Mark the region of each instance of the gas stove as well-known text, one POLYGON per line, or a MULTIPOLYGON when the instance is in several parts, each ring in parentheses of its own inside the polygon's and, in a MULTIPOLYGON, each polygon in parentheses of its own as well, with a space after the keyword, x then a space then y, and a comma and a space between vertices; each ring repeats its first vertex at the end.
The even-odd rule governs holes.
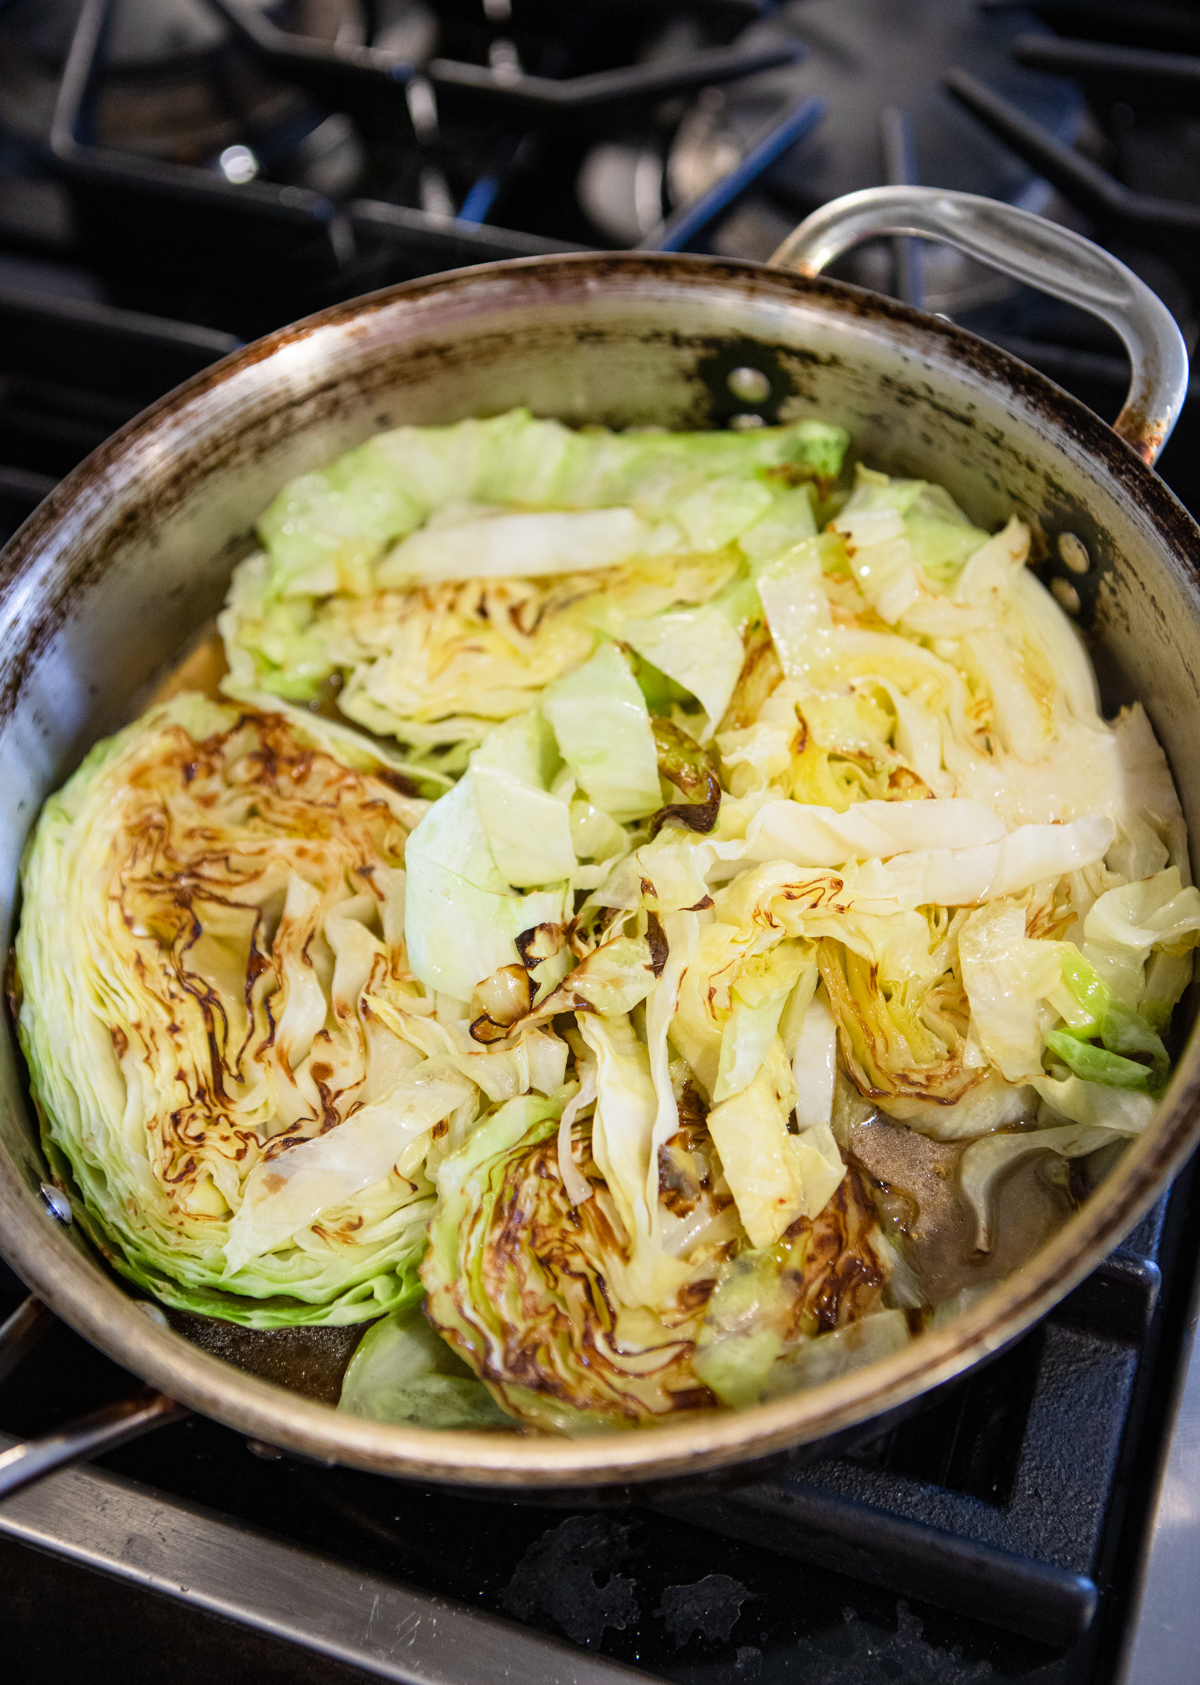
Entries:
MULTIPOLYGON (((182 0, 0 0, 0 536, 7 537, 63 474, 145 404, 253 336, 366 289, 464 264, 585 247, 683 249, 764 260, 802 216, 841 193, 887 181, 966 189, 1015 202, 1101 239, 1157 290, 1195 341, 1200 170, 1190 96, 1200 73, 1200 10, 1119 0, 791 0, 182 0)), ((1000 1678, 1049 1685, 1150 1685, 1191 1676, 1193 1644, 1178 1615, 1194 1605, 1200 1359, 1193 1359, 1200 1214, 1188 1173, 1117 1254, 1014 1349, 941 1393, 884 1438, 726 1490, 672 1493, 623 1510, 499 1504, 301 1463, 193 1417, 0 1502, 0 1621, 19 1677, 177 1680, 181 1655, 201 1679, 632 1682, 966 1685, 1000 1678)), ((1121 405, 1128 370, 1105 328, 940 249, 894 240, 856 252, 838 273, 953 318, 1034 364, 1110 419, 1121 405)), ((59 1325, 20 1358, 22 1284, 0 1273, 0 1413, 5 1437, 39 1435, 136 1391, 136 1383, 59 1325)), ((1200 514, 1199 406, 1190 403, 1159 467, 1180 498, 1200 514)))

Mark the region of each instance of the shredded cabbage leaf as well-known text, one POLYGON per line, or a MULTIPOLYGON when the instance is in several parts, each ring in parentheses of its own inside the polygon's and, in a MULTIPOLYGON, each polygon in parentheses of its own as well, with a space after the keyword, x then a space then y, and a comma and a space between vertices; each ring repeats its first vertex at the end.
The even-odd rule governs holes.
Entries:
POLYGON ((658 753, 646 703, 627 660, 612 643, 604 644, 584 665, 549 688, 542 703, 563 758, 581 789, 596 807, 620 822, 643 818, 660 805, 658 753))

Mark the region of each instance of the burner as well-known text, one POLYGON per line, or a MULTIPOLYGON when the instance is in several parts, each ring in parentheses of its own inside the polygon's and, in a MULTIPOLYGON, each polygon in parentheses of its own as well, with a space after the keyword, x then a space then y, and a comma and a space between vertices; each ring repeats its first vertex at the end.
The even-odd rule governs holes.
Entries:
MULTIPOLYGON (((268 151, 292 151, 318 122, 295 91, 266 74, 232 41, 230 29, 207 0, 122 0, 113 10, 105 41, 104 71, 93 105, 93 139, 99 146, 183 164, 211 164, 227 148, 253 136, 268 151)), ((41 147, 49 137, 59 80, 82 10, 81 0, 18 0, 0 12, 0 125, 29 143, 41 147)), ((277 15, 301 33, 330 42, 362 41, 365 9, 355 0, 250 0, 259 10, 277 15)))
MULTIPOLYGON (((485 258, 528 255, 590 236, 571 200, 571 184, 590 131, 630 110, 675 102, 696 90, 794 62, 805 49, 782 36, 744 47, 727 45, 728 27, 705 27, 698 50, 612 65, 613 34, 593 27, 609 19, 603 0, 573 16, 557 52, 493 32, 486 63, 428 55, 438 33, 461 52, 462 20, 453 4, 435 19, 423 0, 379 0, 368 10, 295 4, 284 13, 242 0, 207 0, 232 33, 210 52, 139 74, 160 103, 181 75, 202 90, 221 94, 223 122, 182 143, 113 119, 130 113, 131 71, 109 72, 106 42, 121 8, 112 0, 83 0, 59 81, 48 150, 73 206, 77 250, 104 279, 110 302, 158 313, 171 293, 187 298, 186 314, 244 335, 401 276, 485 258), (475 230, 490 216, 502 224, 494 238, 476 239, 475 230), (266 90, 257 106, 244 87, 266 90), (430 249, 445 253, 441 263, 425 260, 430 249), (321 22, 323 36, 300 27, 321 22)), ((821 114, 817 101, 800 99, 767 127, 729 182, 665 237, 693 238, 821 114)), ((620 48, 634 53, 647 25, 640 16, 631 41, 622 33, 620 48)))
MULTIPOLYGON (((260 174, 343 198, 361 185, 367 160, 356 127, 340 112, 328 119, 296 88, 257 63, 210 0, 123 0, 113 10, 104 41, 104 69, 91 113, 93 145, 133 155, 216 169, 238 185, 260 174)), ((83 9, 80 0, 18 0, 0 16, 0 126, 38 148, 47 145, 60 75, 83 9)), ((336 47, 362 46, 369 36, 376 49, 412 59, 426 58, 437 44, 437 20, 423 0, 243 0, 248 9, 309 41, 336 47)))
MULTIPOLYGON (((578 195, 598 234, 614 245, 643 241, 663 212, 699 197, 740 161, 767 124, 805 95, 821 96, 828 112, 819 129, 789 149, 763 179, 762 190, 729 217, 712 242, 721 253, 766 259, 796 222, 833 197, 877 184, 887 172, 881 153, 881 124, 886 110, 899 107, 907 119, 918 180, 979 193, 1045 211, 1051 192, 1023 162, 972 124, 938 86, 937 72, 954 64, 967 64, 1002 85, 1016 106, 1067 143, 1075 138, 1085 111, 1079 92, 1066 81, 1012 67, 1008 55, 1014 37, 1029 28, 1030 17, 981 16, 973 0, 918 0, 900 10, 889 0, 795 0, 781 12, 751 24, 737 39, 744 48, 790 39, 808 48, 804 59, 704 93, 688 108, 663 111, 658 124, 599 141, 583 162, 578 195)), ((1012 285, 944 248, 930 247, 925 258, 927 306, 953 314, 1008 298, 1012 285)), ((847 261, 842 272, 864 284, 887 287, 888 254, 870 248, 847 261)))

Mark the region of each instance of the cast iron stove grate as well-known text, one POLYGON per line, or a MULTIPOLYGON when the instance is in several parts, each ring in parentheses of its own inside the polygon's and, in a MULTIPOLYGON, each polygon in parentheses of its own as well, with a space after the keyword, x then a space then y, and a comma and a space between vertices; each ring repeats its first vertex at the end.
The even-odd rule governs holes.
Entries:
POLYGON ((765 257, 807 210, 876 176, 877 148, 869 111, 884 101, 912 104, 929 164, 945 184, 1017 199, 1031 190, 1031 172, 973 129, 936 90, 936 67, 961 60, 983 75, 1000 69, 1005 90, 1061 140, 1071 138, 1081 101, 1067 83, 1004 68, 1011 23, 978 19, 970 0, 918 0, 900 24, 887 0, 702 0, 583 0, 569 9, 529 0, 155 0, 67 0, 45 9, 34 0, 7 0, 0 13, 0 241, 80 265, 100 284, 103 302, 252 336, 331 302, 395 280, 476 261, 584 247, 712 245, 719 252, 765 257))

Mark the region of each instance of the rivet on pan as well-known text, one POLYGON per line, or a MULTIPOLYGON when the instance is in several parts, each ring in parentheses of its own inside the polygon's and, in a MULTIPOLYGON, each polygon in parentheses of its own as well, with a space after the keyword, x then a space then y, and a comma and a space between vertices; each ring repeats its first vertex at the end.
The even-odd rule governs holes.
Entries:
POLYGON ((268 1461, 281 1461, 284 1454, 279 1448, 268 1443, 254 1438, 247 1438, 245 1442, 247 1449, 258 1458, 268 1461))
POLYGON ((49 1183, 42 1182, 39 1189, 40 1195, 51 1216, 66 1227, 72 1223, 72 1214, 69 1202, 62 1192, 49 1183))
POLYGON ((727 385, 734 396, 748 403, 761 403, 769 397, 771 389, 770 380, 764 372, 751 366, 740 366, 733 369, 727 377, 727 385))
POLYGON ((742 413, 730 418, 729 426, 732 430, 741 431, 753 430, 764 426, 765 422, 762 416, 752 413, 742 413))
POLYGON ((1061 577, 1056 577, 1051 582, 1051 589, 1056 599, 1064 610, 1071 615, 1078 615, 1081 608, 1081 601, 1078 591, 1069 581, 1061 577))
POLYGON ((1088 572, 1091 564, 1089 552, 1078 536, 1071 532, 1064 532, 1059 535, 1058 542, 1059 555, 1065 566, 1075 574, 1083 575, 1088 572))

